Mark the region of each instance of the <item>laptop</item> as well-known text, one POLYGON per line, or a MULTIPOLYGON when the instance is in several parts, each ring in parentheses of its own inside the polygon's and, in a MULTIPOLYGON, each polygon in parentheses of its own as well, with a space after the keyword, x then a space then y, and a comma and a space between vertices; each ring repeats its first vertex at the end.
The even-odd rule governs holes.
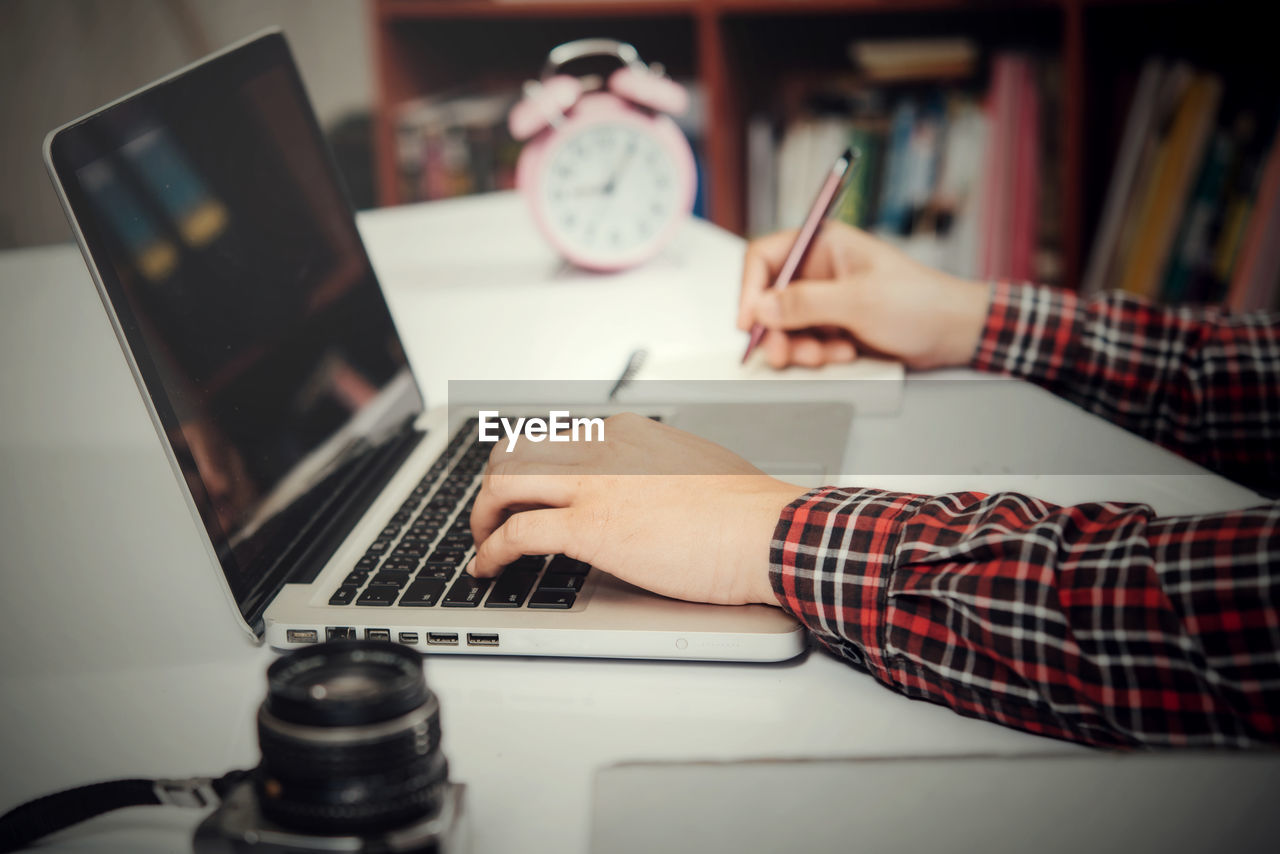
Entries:
MULTIPOLYGON (((562 555, 526 556, 489 583, 460 572, 473 552, 468 517, 491 445, 478 442, 477 409, 426 407, 284 37, 274 30, 251 37, 48 134, 45 162, 184 496, 204 533, 205 554, 191 557, 216 569, 244 631, 280 650, 337 638, 387 639, 427 652, 769 661, 790 659, 805 647, 801 627, 778 607, 692 604, 651 594, 562 555)), ((745 455, 778 460, 781 441, 803 471, 837 474, 852 414, 843 404, 736 405, 680 403, 644 413, 724 443, 745 455)), ((572 414, 605 418, 612 410, 602 405, 572 414)))

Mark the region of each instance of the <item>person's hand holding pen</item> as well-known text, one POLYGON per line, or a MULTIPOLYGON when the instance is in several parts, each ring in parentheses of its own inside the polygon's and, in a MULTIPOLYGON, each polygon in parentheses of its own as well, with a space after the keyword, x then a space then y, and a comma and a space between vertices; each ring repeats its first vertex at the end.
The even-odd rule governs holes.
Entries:
POLYGON ((924 266, 888 244, 861 230, 830 220, 822 227, 786 290, 769 289, 797 238, 794 230, 773 234, 750 243, 745 257, 737 327, 748 332, 756 321, 767 329, 761 345, 768 363, 776 369, 792 365, 815 367, 832 362, 851 362, 863 353, 900 358, 909 367, 923 369, 968 364, 976 348, 987 312, 990 288, 986 284, 964 280, 924 266))

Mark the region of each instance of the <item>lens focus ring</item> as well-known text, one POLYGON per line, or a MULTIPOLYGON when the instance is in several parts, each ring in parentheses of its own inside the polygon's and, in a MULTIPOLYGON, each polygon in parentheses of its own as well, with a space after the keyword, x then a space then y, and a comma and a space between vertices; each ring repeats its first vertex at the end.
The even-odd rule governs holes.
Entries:
POLYGON ((269 693, 258 714, 258 734, 263 757, 255 783, 264 816, 284 826, 300 830, 346 833, 389 830, 421 818, 438 809, 441 784, 447 782, 449 766, 440 748, 439 704, 426 686, 417 654, 388 644, 344 642, 308 648, 309 657, 284 658, 269 673, 269 693))

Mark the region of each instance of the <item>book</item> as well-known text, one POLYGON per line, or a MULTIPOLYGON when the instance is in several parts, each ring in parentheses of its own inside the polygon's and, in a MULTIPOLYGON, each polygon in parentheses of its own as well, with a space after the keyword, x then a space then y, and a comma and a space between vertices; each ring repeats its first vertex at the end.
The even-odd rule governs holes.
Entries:
POLYGON ((1121 229, 1107 278, 1101 289, 1112 290, 1120 288, 1123 276, 1135 247, 1141 223, 1141 215, 1149 195, 1153 192, 1152 184, 1158 180, 1157 161, 1160 148, 1172 128, 1174 112, 1184 96, 1193 76, 1192 68, 1186 63, 1177 63, 1165 69, 1160 79, 1155 101, 1153 118, 1139 154, 1139 167, 1121 215, 1121 229))
POLYGON ((878 179, 886 130, 882 122, 854 120, 848 130, 848 144, 860 153, 855 171, 834 215, 837 220, 861 228, 869 228, 878 202, 878 179))
POLYGON ((1035 252, 1039 213, 1038 196, 1041 181, 1039 156, 1040 152, 1039 125, 1040 102, 1038 89, 1030 64, 1020 60, 1016 67, 1016 91, 1013 176, 1010 204, 1012 228, 1006 277, 1016 281, 1032 281, 1035 273, 1035 252))
POLYGON ((938 266, 958 276, 973 278, 978 275, 977 263, 979 236, 982 219, 980 203, 983 161, 987 138, 987 119, 980 106, 970 98, 953 97, 948 107, 948 125, 942 168, 935 197, 936 230, 943 242, 939 251, 938 266))
POLYGON ((773 120, 768 114, 756 114, 747 121, 747 159, 749 179, 747 204, 747 237, 758 237, 772 232, 775 227, 775 219, 778 206, 777 179, 778 144, 776 140, 776 128, 773 120))
POLYGON ((1261 180, 1226 300, 1228 308, 1234 311, 1247 311, 1274 308, 1280 292, 1280 230, 1280 131, 1274 134, 1262 173, 1261 180))
POLYGON ((1203 275, 1212 264, 1212 229, 1215 216, 1221 205, 1229 167, 1234 148, 1233 136, 1226 129, 1220 128, 1213 136, 1174 242, 1174 249, 1160 294, 1162 303, 1173 304, 1184 302, 1191 296, 1193 282, 1203 275))
POLYGON ((1058 57, 1042 57, 1035 64, 1037 85, 1039 153, 1038 161, 1039 175, 1036 185, 1038 198, 1037 231, 1033 238, 1035 244, 1032 279, 1039 284, 1061 286, 1065 272, 1062 243, 1064 230, 1063 208, 1065 200, 1059 165, 1064 161, 1065 149, 1063 135, 1049 130, 1058 126, 1064 109, 1062 64, 1058 57))
POLYGON ((514 187, 516 161, 521 147, 510 136, 506 126, 506 117, 518 94, 512 91, 487 94, 415 99, 401 105, 396 114, 397 163, 402 199, 406 201, 426 201, 514 187))
POLYGON ((810 401, 851 403, 859 414, 893 414, 901 409, 904 391, 905 369, 902 363, 887 359, 864 357, 850 363, 830 364, 817 368, 789 367, 782 370, 771 369, 759 351, 743 366, 740 351, 705 350, 654 357, 646 360, 616 399, 628 403, 661 402, 733 402, 738 401, 801 402, 810 401))
POLYGON ((1014 200, 1018 151, 1019 103, 1022 98, 1022 57, 1004 52, 993 59, 991 90, 988 96, 987 109, 990 133, 985 164, 982 207, 984 216, 981 236, 978 271, 981 278, 1002 279, 1011 278, 1015 221, 1014 200))
POLYGON ((915 80, 937 80, 947 78, 964 78, 972 75, 978 61, 978 49, 971 40, 963 38, 932 38, 928 39, 891 39, 861 40, 850 43, 848 50, 849 56, 854 65, 862 70, 867 80, 881 82, 897 82, 915 80))
POLYGON ((915 97, 906 97, 899 102, 892 113, 887 145, 884 175, 881 186, 881 200, 876 222, 876 230, 898 236, 907 233, 911 215, 909 195, 909 186, 911 167, 909 161, 912 155, 911 143, 917 119, 918 107, 915 97))
POLYGON ((942 81, 889 87, 842 75, 785 79, 778 87, 792 100, 789 120, 775 118, 782 110, 754 115, 747 125, 749 232, 754 235, 800 223, 829 162, 845 146, 855 146, 862 155, 848 191, 838 204, 832 218, 870 230, 919 261, 962 276, 1034 279, 1039 271, 1060 269, 1059 228, 1043 208, 1060 194, 1042 192, 1045 181, 1055 181, 1059 173, 1042 170, 1052 135, 1044 133, 1045 85, 1048 64, 1023 52, 1001 52, 992 59, 990 80, 942 81), (774 211, 771 223, 766 213, 772 198, 774 211))
POLYGON ((815 195, 831 165, 848 144, 849 124, 840 117, 823 116, 803 119, 788 128, 778 152, 777 204, 776 221, 780 228, 794 228, 804 221, 815 195))
POLYGON ((1102 214, 1082 282, 1081 293, 1087 296, 1104 290, 1111 280, 1127 206, 1134 192, 1145 144, 1153 132, 1162 77, 1165 73, 1164 64, 1156 59, 1149 59, 1143 66, 1124 128, 1116 161, 1106 195, 1102 214))
POLYGON ((1120 285, 1125 291, 1146 297, 1155 297, 1163 277, 1179 216, 1185 207, 1192 178, 1202 159, 1205 144, 1216 117, 1222 86, 1220 79, 1213 75, 1197 74, 1191 81, 1177 107, 1172 124, 1157 148, 1152 174, 1138 212, 1135 236, 1123 268, 1120 285))

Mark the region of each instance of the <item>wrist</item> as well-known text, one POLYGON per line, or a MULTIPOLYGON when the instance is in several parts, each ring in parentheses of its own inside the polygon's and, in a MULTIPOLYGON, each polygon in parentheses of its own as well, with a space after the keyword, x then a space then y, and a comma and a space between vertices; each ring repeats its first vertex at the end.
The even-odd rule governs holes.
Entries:
POLYGON ((991 288, 987 283, 953 278, 947 290, 948 298, 942 307, 945 333, 942 338, 943 344, 938 355, 936 367, 955 367, 968 365, 973 359, 981 340, 991 302, 991 288))
POLYGON ((781 607, 771 579, 771 554, 773 537, 780 519, 786 508, 808 492, 806 488, 780 481, 773 481, 769 488, 753 496, 752 507, 748 517, 753 520, 751 530, 759 535, 751 538, 751 553, 744 556, 741 565, 748 570, 744 575, 745 589, 743 599, 749 603, 781 607))

